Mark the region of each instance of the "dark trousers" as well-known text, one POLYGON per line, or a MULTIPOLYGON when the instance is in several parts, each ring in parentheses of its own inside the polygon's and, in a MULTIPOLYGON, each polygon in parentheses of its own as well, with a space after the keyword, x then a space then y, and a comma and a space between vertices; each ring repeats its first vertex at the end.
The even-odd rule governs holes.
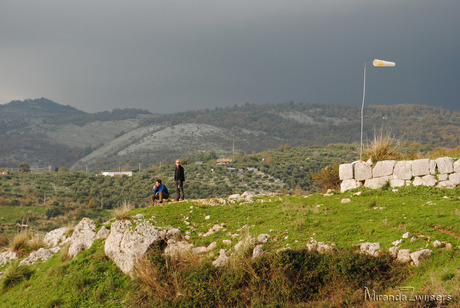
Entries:
POLYGON ((176 191, 176 201, 180 200, 184 200, 184 196, 183 181, 181 180, 177 180, 175 181, 176 191))
POLYGON ((156 199, 158 199, 160 203, 162 203, 164 199, 168 199, 169 198, 169 194, 163 192, 159 192, 157 195, 153 194, 151 196, 151 204, 154 205, 156 199))

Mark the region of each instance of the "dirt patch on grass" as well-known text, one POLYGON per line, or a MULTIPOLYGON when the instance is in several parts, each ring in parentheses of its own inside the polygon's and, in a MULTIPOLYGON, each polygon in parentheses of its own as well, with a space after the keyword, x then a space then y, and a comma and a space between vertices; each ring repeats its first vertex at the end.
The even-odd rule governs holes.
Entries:
POLYGON ((453 232, 448 230, 445 228, 441 226, 434 226, 433 228, 438 231, 451 236, 456 238, 460 238, 460 234, 457 234, 453 232))

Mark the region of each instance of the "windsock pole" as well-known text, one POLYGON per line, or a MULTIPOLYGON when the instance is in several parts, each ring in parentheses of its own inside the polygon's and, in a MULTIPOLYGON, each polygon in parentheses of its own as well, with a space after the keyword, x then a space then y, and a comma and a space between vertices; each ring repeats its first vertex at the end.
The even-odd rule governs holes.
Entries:
MULTIPOLYGON (((361 131, 360 150, 360 161, 362 160, 363 144, 363 128, 364 108, 365 99, 366 85, 366 61, 364 64, 364 68, 363 89, 363 96, 362 100, 361 117, 361 131)), ((395 67, 395 62, 388 61, 376 59, 374 59, 373 62, 373 66, 378 67, 395 67)))
POLYGON ((364 107, 365 97, 366 79, 366 61, 364 64, 364 68, 363 87, 363 95, 362 99, 361 118, 361 132, 360 149, 360 161, 362 160, 363 144, 363 123, 364 107))

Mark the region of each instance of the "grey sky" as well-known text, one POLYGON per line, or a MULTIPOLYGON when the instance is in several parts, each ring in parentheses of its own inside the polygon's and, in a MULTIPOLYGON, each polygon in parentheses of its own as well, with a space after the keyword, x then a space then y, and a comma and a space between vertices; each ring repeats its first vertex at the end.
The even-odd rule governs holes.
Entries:
POLYGON ((366 105, 407 103, 433 105, 459 110, 460 104, 460 0, 378 0, 330 0, 324 1, 276 0, 81 0, 77 1, 49 0, 0 0, 0 104, 11 100, 43 97, 90 112, 129 107, 147 109, 153 112, 170 112, 227 106, 237 104, 293 101, 361 105, 364 61, 376 58, 395 61, 396 68, 375 68, 367 65, 366 105))

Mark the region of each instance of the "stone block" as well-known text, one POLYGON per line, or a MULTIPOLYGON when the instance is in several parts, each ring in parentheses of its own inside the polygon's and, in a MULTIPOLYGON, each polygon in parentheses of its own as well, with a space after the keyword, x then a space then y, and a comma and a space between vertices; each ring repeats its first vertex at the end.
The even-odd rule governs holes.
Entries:
POLYGON ((430 186, 432 187, 436 185, 437 183, 437 181, 433 175, 426 175, 423 177, 415 177, 413 182, 412 183, 413 186, 419 186, 421 185, 426 186, 430 186))
POLYGON ((430 173, 430 160, 428 159, 420 159, 412 161, 412 175, 415 176, 422 176, 429 175, 430 173))
POLYGON ((412 162, 410 161, 398 161, 395 165, 393 174, 395 178, 406 180, 410 180, 412 177, 412 162))
POLYGON ((412 183, 413 186, 422 186, 420 185, 426 186, 424 180, 423 182, 422 178, 417 176, 418 177, 415 177, 412 183))
POLYGON ((437 168, 438 172, 442 174, 449 173, 453 173, 454 171, 454 162, 453 158, 449 157, 444 157, 436 159, 437 168))
POLYGON ((425 182, 426 186, 430 186, 433 187, 437 184, 437 180, 436 180, 435 176, 431 175, 426 175, 422 177, 422 180, 425 182))
POLYGON ((381 161, 377 162, 372 172, 374 178, 378 177, 389 176, 393 174, 394 167, 397 161, 393 160, 388 160, 386 161, 381 161))
POLYGON ((354 176, 353 171, 353 164, 342 164, 340 165, 339 166, 339 177, 341 181, 346 180, 353 179, 354 176))
POLYGON ((395 178, 391 178, 393 179, 390 179, 390 186, 394 188, 395 187, 401 187, 406 185, 405 180, 395 178))
POLYGON ((448 174, 444 174, 446 173, 442 174, 438 174, 437 179, 438 177, 438 181, 447 181, 448 179, 448 174))
POLYGON ((445 180, 447 181, 440 181, 438 182, 437 187, 441 188, 445 188, 452 189, 456 187, 457 185, 453 182, 449 180, 445 180))
POLYGON ((341 185, 341 191, 342 193, 348 190, 356 188, 362 186, 362 183, 353 179, 349 179, 351 180, 346 180, 342 181, 341 185))
POLYGON ((454 172, 456 173, 460 173, 460 159, 457 159, 454 163, 454 172))
POLYGON ((450 180, 453 184, 458 185, 460 184, 460 173, 453 173, 449 175, 449 182, 450 180))
POLYGON ((359 181, 363 181, 372 178, 372 166, 370 163, 364 162, 358 162, 354 164, 354 174, 355 180, 359 181))
POLYGON ((379 189, 387 185, 389 180, 389 177, 387 176, 383 177, 374 178, 366 180, 364 186, 373 189, 379 189))
POLYGON ((431 175, 435 175, 436 173, 436 166, 437 168, 436 161, 434 160, 430 160, 430 173, 431 175))

